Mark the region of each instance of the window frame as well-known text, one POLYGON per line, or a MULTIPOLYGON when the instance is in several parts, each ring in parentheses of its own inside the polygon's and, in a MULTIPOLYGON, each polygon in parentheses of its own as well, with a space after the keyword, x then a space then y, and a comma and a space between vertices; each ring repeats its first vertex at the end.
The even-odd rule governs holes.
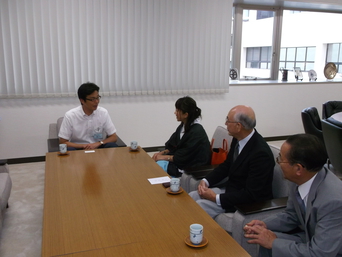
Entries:
POLYGON ((337 68, 337 72, 339 72, 341 70, 342 73, 342 42, 338 43, 329 43, 327 44, 326 55, 326 63, 333 62, 334 62, 337 68), (329 45, 335 45, 338 44, 339 48, 339 52, 337 56, 338 56, 338 61, 334 61, 328 60, 328 57, 329 45))
MULTIPOLYGON (((291 8, 279 6, 256 5, 246 4, 241 4, 237 3, 232 6, 234 7, 233 12, 234 13, 232 27, 232 35, 231 68, 236 68, 239 72, 241 68, 241 50, 242 42, 243 16, 243 12, 245 9, 252 10, 267 10, 275 12, 273 24, 272 52, 271 69, 269 78, 255 78, 256 80, 261 81, 271 81, 278 82, 281 78, 279 73, 280 67, 280 55, 282 38, 283 12, 284 10, 296 12, 298 11, 309 12, 336 13, 338 13, 342 15, 342 11, 333 11, 329 9, 324 10, 307 8, 291 8)), ((249 78, 239 78, 239 81, 249 80, 249 78)), ((342 41, 341 43, 341 51, 342 49, 342 41)), ((338 67, 342 67, 342 64, 338 67)))
MULTIPOLYGON (((303 71, 307 72, 312 69, 311 68, 307 68, 307 65, 310 64, 314 64, 314 61, 312 61, 308 60, 308 52, 309 48, 314 48, 316 51, 315 47, 316 48, 315 46, 299 46, 297 47, 282 47, 281 50, 281 52, 284 48, 286 52, 285 57, 286 55, 285 60, 280 59, 280 62, 278 63, 285 63, 284 68, 289 69, 292 67, 287 67, 286 63, 292 63, 293 61, 293 67, 301 67, 301 65, 305 66, 303 67, 305 68, 300 70, 303 71), (303 61, 299 60, 298 59, 298 49, 302 49, 303 47, 305 50, 305 54, 304 59, 303 61), (294 60, 292 61, 288 61, 287 58, 287 54, 289 49, 294 49, 294 60)), ((283 67, 283 65, 279 65, 282 67, 283 67)))
MULTIPOLYGON (((261 6, 237 4, 238 5, 234 5, 234 17, 233 28, 232 43, 233 49, 232 47, 231 67, 240 70, 241 64, 241 55, 242 35, 243 13, 243 9, 253 10, 257 10, 274 11, 275 13, 273 23, 273 34, 271 54, 271 63, 270 78, 263 78, 260 80, 277 80, 278 78, 280 49, 281 39, 282 12, 283 8, 279 7, 265 6, 261 6)), ((241 78, 238 80, 246 80, 241 78)))
POLYGON ((268 69, 270 65, 272 59, 271 57, 271 53, 272 47, 270 46, 268 47, 250 47, 245 50, 247 50, 246 55, 246 63, 245 67, 248 68, 256 68, 254 67, 248 67, 248 64, 251 63, 258 64, 257 67, 258 65, 257 69, 268 69), (252 54, 253 56, 250 60, 250 57, 249 52, 252 51, 257 50, 258 48, 258 58, 256 59, 252 58, 254 57, 254 54, 252 54), (263 53, 265 53, 264 50, 266 51, 267 59, 268 60, 263 60, 263 53), (266 64, 266 68, 262 67, 264 63, 265 66, 266 64))

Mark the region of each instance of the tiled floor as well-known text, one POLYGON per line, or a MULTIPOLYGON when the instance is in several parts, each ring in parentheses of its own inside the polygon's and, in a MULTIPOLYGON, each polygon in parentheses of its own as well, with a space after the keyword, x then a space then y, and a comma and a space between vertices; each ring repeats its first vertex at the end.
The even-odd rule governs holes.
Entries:
MULTIPOLYGON (((38 162, 36 163, 30 163, 10 165, 9 168, 13 185, 9 202, 10 207, 6 211, 0 238, 0 257, 36 257, 41 256, 42 224, 43 218, 44 181, 45 162, 38 162)), ((283 141, 274 141, 268 143, 280 147, 283 141)), ((151 156, 155 153, 154 152, 147 153, 151 156)))

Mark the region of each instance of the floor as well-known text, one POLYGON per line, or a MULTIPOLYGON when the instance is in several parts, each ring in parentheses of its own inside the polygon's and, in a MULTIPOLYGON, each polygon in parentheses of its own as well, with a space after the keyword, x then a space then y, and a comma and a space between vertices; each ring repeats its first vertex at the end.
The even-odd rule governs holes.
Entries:
MULTIPOLYGON (((41 256, 42 230, 44 190, 44 184, 45 162, 35 162, 37 163, 14 164, 9 166, 10 173, 13 185, 9 202, 9 207, 6 211, 0 238, 0 257, 36 257, 41 256)), ((283 141, 274 141, 269 143, 280 147, 283 141)), ((153 152, 148 154, 152 156, 153 152)))
POLYGON ((36 257, 41 256, 42 224, 43 212, 44 182, 45 162, 38 162, 36 163, 30 163, 10 165, 9 166, 10 175, 12 180, 12 189, 9 201, 9 207, 6 212, 4 218, 3 227, 1 231, 0 242, 0 257, 36 257))

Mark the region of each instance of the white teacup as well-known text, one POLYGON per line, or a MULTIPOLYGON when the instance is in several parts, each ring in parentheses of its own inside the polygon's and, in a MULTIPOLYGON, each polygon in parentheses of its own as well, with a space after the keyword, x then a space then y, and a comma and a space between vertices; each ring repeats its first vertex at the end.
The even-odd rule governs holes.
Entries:
POLYGON ((190 227, 190 240, 192 244, 196 245, 200 244, 203 240, 203 226, 200 224, 191 224, 190 227))
POLYGON ((136 141, 131 141, 130 146, 131 149, 133 150, 137 150, 138 146, 138 142, 136 141))
POLYGON ((180 189, 180 179, 178 178, 171 178, 170 183, 170 188, 172 192, 178 192, 180 189))
POLYGON ((60 153, 62 153, 63 154, 67 152, 67 145, 65 144, 59 144, 59 149, 60 153))

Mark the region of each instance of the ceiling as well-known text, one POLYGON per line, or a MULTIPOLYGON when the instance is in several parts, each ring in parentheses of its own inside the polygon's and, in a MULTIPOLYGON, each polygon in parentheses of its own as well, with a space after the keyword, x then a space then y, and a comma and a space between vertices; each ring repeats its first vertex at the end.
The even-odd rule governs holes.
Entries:
POLYGON ((283 7, 291 9, 301 9, 306 10, 321 11, 338 12, 342 13, 342 1, 340 0, 284 0, 234 0, 234 4, 262 5, 267 6, 283 7))

